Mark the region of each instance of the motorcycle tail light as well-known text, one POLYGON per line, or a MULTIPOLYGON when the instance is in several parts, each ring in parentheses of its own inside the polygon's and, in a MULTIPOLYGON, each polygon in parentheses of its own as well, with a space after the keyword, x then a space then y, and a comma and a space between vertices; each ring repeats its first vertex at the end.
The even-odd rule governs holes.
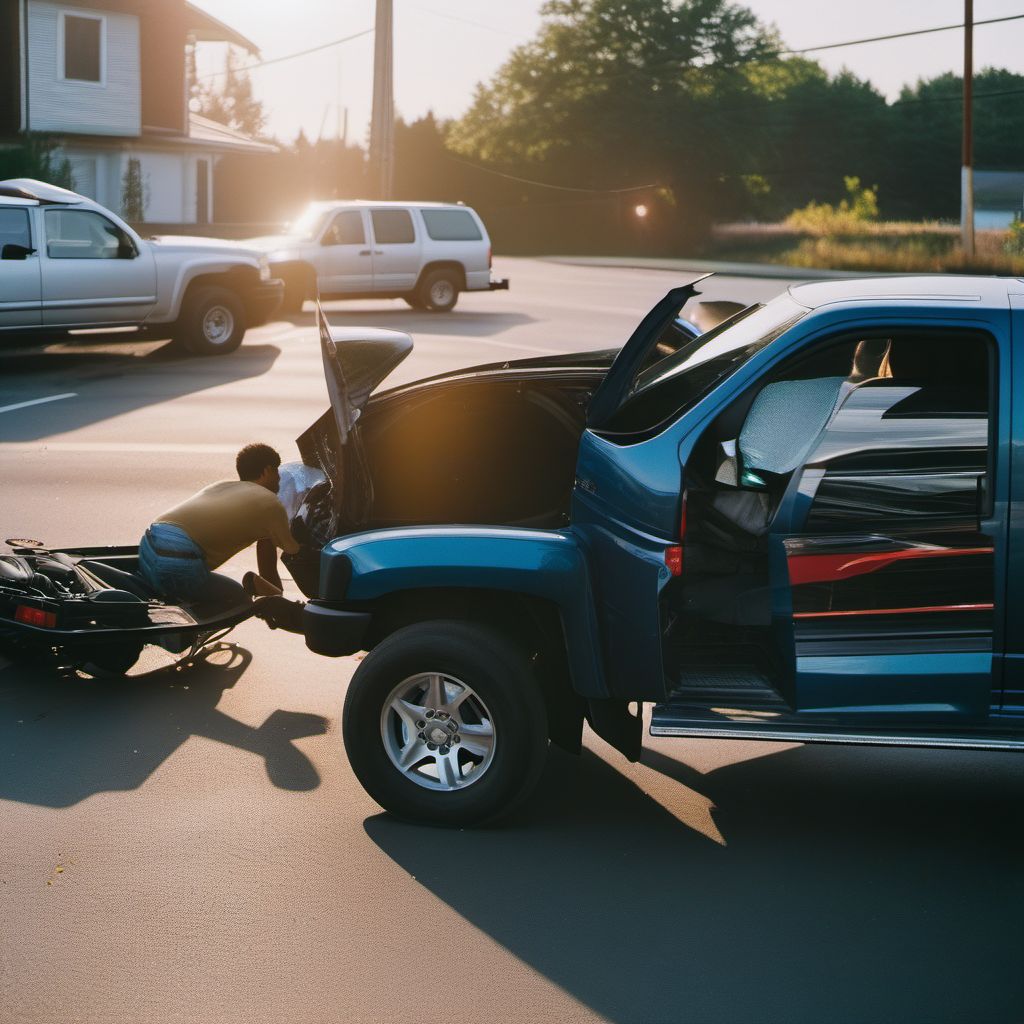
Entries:
POLYGON ((46 611, 42 609, 21 605, 16 608, 15 615, 15 621, 34 626, 46 628, 55 628, 57 624, 57 617, 55 613, 46 611))

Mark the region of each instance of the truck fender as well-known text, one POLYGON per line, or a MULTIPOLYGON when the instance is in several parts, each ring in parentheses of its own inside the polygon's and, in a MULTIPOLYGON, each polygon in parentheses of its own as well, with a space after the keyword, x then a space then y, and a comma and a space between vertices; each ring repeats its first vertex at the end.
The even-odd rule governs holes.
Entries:
POLYGON ((608 698, 587 555, 572 529, 546 531, 524 528, 439 526, 390 529, 352 535, 332 541, 322 550, 320 594, 322 600, 371 605, 382 598, 405 591, 440 588, 464 588, 496 590, 546 599, 557 606, 561 618, 572 686, 582 697, 608 698))
POLYGON ((183 301, 189 287, 196 279, 201 278, 243 274, 251 270, 254 282, 258 281, 259 265, 256 259, 249 261, 241 257, 229 259, 212 257, 205 259, 195 259, 178 266, 161 265, 158 259, 157 270, 159 295, 158 307, 150 317, 150 322, 175 321, 180 316, 183 301))

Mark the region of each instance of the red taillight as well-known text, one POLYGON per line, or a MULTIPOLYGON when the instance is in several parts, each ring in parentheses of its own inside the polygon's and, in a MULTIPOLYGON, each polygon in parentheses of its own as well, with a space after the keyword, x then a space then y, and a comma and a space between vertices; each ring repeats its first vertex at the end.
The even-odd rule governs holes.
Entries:
MULTIPOLYGON (((683 545, 681 544, 667 548, 665 552, 665 563, 673 576, 677 577, 681 575, 683 566, 683 545)), ((687 495, 684 489, 681 499, 679 538, 681 542, 685 540, 687 513, 687 495)))
POLYGON ((28 606, 17 606, 15 613, 15 621, 34 626, 48 628, 55 628, 57 623, 56 613, 28 606))
POLYGON ((666 549, 665 554, 665 563, 673 576, 677 577, 681 575, 683 564, 683 551, 682 546, 673 546, 666 549))

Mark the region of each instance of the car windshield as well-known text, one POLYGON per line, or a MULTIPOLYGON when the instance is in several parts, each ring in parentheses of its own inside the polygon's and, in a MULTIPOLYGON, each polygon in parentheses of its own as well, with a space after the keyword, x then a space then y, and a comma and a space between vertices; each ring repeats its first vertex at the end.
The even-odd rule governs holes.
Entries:
POLYGON ((717 385, 735 372, 755 354, 784 333, 808 312, 785 293, 766 305, 756 304, 741 310, 709 331, 695 338, 682 340, 674 322, 666 330, 675 334, 668 344, 661 338, 654 354, 671 353, 644 365, 638 372, 625 399, 605 429, 611 433, 633 433, 651 431, 690 407, 717 385))
POLYGON ((307 241, 313 240, 318 236, 329 213, 328 209, 318 204, 312 204, 290 225, 289 233, 307 241))

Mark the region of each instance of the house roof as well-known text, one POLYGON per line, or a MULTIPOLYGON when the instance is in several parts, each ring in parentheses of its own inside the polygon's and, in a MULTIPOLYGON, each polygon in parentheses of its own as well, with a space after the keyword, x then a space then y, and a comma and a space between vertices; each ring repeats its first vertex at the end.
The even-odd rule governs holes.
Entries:
POLYGON ((188 140, 197 145, 229 150, 242 150, 250 152, 277 153, 279 148, 274 144, 257 140, 242 132, 190 111, 188 140))
POLYGON ((212 42, 226 42, 240 47, 257 57, 261 54, 257 45, 230 26, 219 20, 192 3, 186 1, 185 8, 188 31, 197 41, 212 42))

